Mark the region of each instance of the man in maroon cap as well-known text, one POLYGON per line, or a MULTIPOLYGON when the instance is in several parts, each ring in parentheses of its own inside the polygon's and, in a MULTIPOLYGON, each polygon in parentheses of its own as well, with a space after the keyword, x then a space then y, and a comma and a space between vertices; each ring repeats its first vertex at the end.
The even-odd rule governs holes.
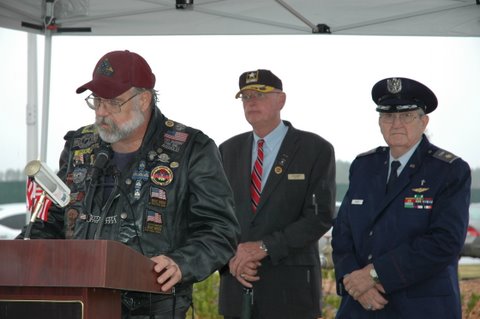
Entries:
POLYGON ((65 146, 61 156, 59 176, 71 188, 71 202, 66 208, 51 207, 47 222, 37 221, 32 229, 31 238, 102 239, 119 241, 135 249, 155 262, 154 270, 158 273, 157 281, 163 294, 151 294, 125 291, 122 296, 122 318, 154 318, 159 319, 184 318, 192 302, 192 284, 204 279, 230 259, 234 253, 239 233, 239 226, 234 214, 233 197, 222 166, 218 150, 213 140, 198 130, 166 118, 156 105, 155 77, 146 61, 138 54, 127 51, 112 51, 103 56, 94 68, 92 80, 76 89, 78 94, 90 89, 91 93, 85 100, 87 104, 95 113, 95 123, 67 133, 65 146))

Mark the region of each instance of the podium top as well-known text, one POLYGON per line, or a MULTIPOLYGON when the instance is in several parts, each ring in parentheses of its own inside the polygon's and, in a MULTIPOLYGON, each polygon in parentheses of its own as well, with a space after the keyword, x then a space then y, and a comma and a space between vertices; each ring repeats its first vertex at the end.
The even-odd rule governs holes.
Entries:
POLYGON ((56 287, 80 287, 103 288, 156 293, 161 293, 160 286, 156 281, 158 274, 153 270, 154 262, 131 248, 119 242, 107 240, 0 240, 0 250, 2 254, 2 261, 0 265, 0 286, 56 287))

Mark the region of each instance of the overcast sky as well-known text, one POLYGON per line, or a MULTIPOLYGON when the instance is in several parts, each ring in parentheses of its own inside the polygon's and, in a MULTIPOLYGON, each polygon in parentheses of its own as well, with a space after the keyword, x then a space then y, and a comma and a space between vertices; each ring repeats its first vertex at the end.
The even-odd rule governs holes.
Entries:
MULTIPOLYGON (((291 121, 296 128, 315 132, 334 144, 337 159, 351 162, 357 154, 385 144, 378 128, 375 106, 371 98, 371 88, 378 80, 393 76, 413 78, 427 85, 436 93, 439 103, 437 110, 431 114, 428 132, 431 142, 462 157, 474 168, 480 168, 479 140, 480 136, 480 58, 480 38, 340 36, 315 34, 288 36, 193 36, 125 37, 59 36, 53 38, 50 109, 47 162, 52 169, 57 169, 58 157, 63 146, 63 136, 68 131, 93 122, 94 114, 83 101, 88 93, 75 95, 76 88, 91 79, 91 74, 98 59, 108 51, 126 49, 139 53, 149 62, 156 76, 161 109, 167 117, 202 130, 219 144, 231 136, 251 129, 244 119, 241 101, 233 99, 238 89, 238 77, 242 72, 262 68, 270 69, 282 79, 288 99, 281 118, 291 121)), ((0 119, 1 143, 0 170, 23 168, 27 162, 26 151, 27 36, 24 32, 0 29, 0 59, 2 66, 0 77, 1 115, 0 119)), ((39 36, 38 41, 40 81, 43 73, 43 37, 39 36)), ((38 121, 41 122, 41 101, 38 121)), ((39 91, 41 98, 42 87, 40 82, 39 91)))

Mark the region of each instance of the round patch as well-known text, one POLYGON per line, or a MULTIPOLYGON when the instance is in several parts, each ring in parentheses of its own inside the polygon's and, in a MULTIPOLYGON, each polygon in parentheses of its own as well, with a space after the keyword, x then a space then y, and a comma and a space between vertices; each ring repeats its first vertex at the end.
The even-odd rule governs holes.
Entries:
POLYGON ((157 185, 164 186, 168 185, 172 182, 173 178, 173 173, 171 169, 169 167, 165 166, 156 166, 152 171, 150 177, 153 183, 157 185))
POLYGON ((149 151, 147 157, 148 155, 148 159, 151 161, 153 161, 155 158, 157 154, 156 152, 152 150, 153 151, 149 151))
POLYGON ((282 167, 280 166, 276 166, 274 169, 274 170, 277 175, 282 173, 283 171, 282 167))
POLYGON ((168 155, 169 154, 163 153, 159 155, 158 154, 158 159, 162 162, 166 163, 167 162, 171 159, 170 158, 168 155))

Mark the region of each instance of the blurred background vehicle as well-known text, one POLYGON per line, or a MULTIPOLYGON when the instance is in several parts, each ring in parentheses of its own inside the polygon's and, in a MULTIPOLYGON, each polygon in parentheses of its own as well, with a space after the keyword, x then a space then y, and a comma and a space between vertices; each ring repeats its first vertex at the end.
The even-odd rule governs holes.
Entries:
MULTIPOLYGON (((461 253, 461 257, 471 257, 480 258, 480 203, 471 203, 469 209, 469 225, 467 230, 467 234, 464 246, 461 253)), ((321 238, 318 243, 320 255, 320 259, 322 268, 327 269, 333 268, 332 251, 331 243, 332 227, 321 238)), ((335 216, 337 215, 341 202, 336 201, 335 216)), ((465 260, 469 260, 469 258, 464 258, 465 260)))
MULTIPOLYGON (((320 257, 321 267, 325 269, 332 269, 333 267, 332 250, 331 242, 332 230, 332 226, 320 239, 318 242, 318 247, 320 255, 320 257)), ((335 206, 334 219, 336 218, 338 211, 340 207, 341 203, 340 201, 336 201, 335 206)))
POLYGON ((27 212, 26 203, 18 203, 0 204, 0 240, 5 239, 14 239, 21 231, 24 225, 26 225, 27 216, 27 212))
POLYGON ((471 203, 469 209, 469 225, 467 230, 467 234, 464 246, 461 253, 461 256, 472 257, 480 258, 480 203, 471 203))
MULTIPOLYGON (((0 207, 0 240, 7 239, 12 239, 16 237, 27 222, 27 213, 26 204, 22 202, 17 203, 1 204, 0 207)), ((471 203, 469 210, 470 217, 465 244, 460 255, 463 257, 471 257, 480 258, 480 203, 471 203)), ((333 262, 331 258, 331 242, 332 228, 330 228, 321 238, 318 243, 322 268, 333 268, 333 262)), ((337 201, 336 204, 334 218, 337 215, 341 202, 337 201)))

